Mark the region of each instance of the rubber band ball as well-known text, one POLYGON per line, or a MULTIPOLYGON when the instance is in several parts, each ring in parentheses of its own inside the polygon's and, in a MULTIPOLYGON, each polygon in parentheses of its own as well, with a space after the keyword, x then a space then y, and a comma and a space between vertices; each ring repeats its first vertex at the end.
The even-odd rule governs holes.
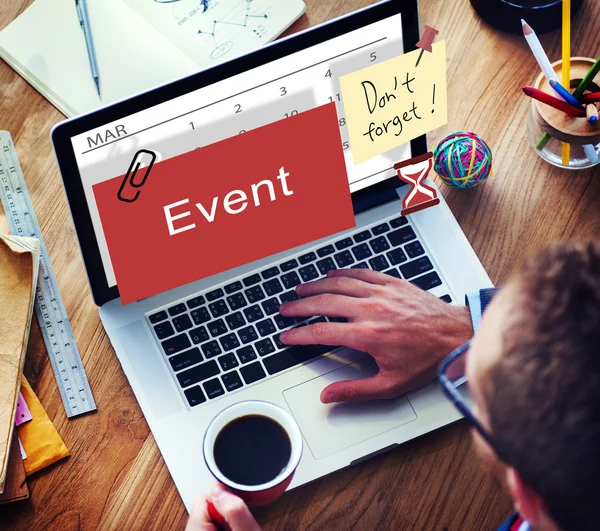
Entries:
POLYGON ((433 168, 447 186, 462 189, 467 189, 476 186, 486 180, 492 173, 492 151, 486 142, 473 132, 455 132, 443 139, 434 150, 435 164, 433 168))

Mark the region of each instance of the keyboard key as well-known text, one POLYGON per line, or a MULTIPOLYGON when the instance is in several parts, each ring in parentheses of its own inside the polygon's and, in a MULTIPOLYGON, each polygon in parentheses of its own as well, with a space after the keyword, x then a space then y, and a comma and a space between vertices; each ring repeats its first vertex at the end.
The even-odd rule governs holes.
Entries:
POLYGON ((390 262, 394 265, 396 265, 404 262, 408 260, 402 248, 397 248, 387 253, 387 256, 390 262))
POLYGON ((255 363, 241 367, 240 372, 246 384, 250 384, 266 377, 264 370, 259 362, 253 362, 255 363))
POLYGON ((424 256, 400 266, 401 272, 405 279, 410 279, 423 273, 429 271, 433 269, 433 265, 427 256, 424 256))
POLYGON ((279 329, 281 330, 285 328, 291 327, 295 322, 294 318, 290 317, 283 316, 279 314, 277 314, 274 318, 276 324, 279 329))
POLYGON ((221 377, 223 383, 227 391, 230 392, 242 387, 243 384, 239 375, 236 371, 232 371, 232 372, 225 374, 221 377))
POLYGON ((238 331, 238 334, 242 343, 246 344, 258 339, 257 332, 253 326, 249 326, 238 331))
POLYGON ((415 258, 424 254, 425 252, 420 242, 418 240, 408 244, 405 246, 405 250, 409 257, 411 258, 415 258))
POLYGON ((227 352, 235 349, 239 347, 240 343, 235 333, 230 333, 221 337, 219 340, 220 343, 224 352, 227 352))
POLYGON ((277 334, 272 337, 272 338, 277 348, 278 349, 282 349, 287 347, 287 345, 283 344, 280 339, 280 333, 277 334))
POLYGON ((257 302, 265 298, 266 296, 264 292, 260 286, 254 286, 244 291, 246 296, 246 297, 250 304, 257 302))
POLYGON ((346 250, 333 256, 339 268, 344 268, 355 262, 355 261, 350 251, 346 250))
POLYGON ((241 281, 237 281, 235 282, 225 286, 224 289, 227 294, 231 294, 241 290, 243 287, 241 281))
POLYGON ((371 229, 374 235, 379 235, 389 231, 390 229, 389 225, 387 223, 383 223, 376 226, 371 229))
POLYGON ((192 322, 190 318, 187 314, 183 314, 183 315, 173 318, 173 324, 177 332, 182 332, 189 329, 193 326, 192 322))
POLYGON ((234 330, 246 324, 246 322, 241 312, 239 311, 225 317, 228 325, 231 330, 234 330))
POLYGON ((281 276, 281 280, 286 289, 291 289, 301 283, 300 278, 296 272, 297 271, 293 271, 281 276))
POLYGON ((215 300, 224 296, 223 289, 219 288, 207 293, 206 294, 206 299, 209 301, 215 301, 215 300))
POLYGON ((193 298, 187 301, 187 305, 189 309, 193 309, 198 307, 205 303, 206 302, 204 297, 200 295, 198 296, 193 298))
POLYGON ((247 363, 257 358, 257 356, 253 346, 249 345, 236 351, 238 358, 242 364, 247 363))
POLYGON ((424 290, 429 290, 442 284, 441 280, 436 272, 431 272, 427 274, 410 281, 415 285, 424 290))
POLYGON ((278 278, 273 279, 268 281, 263 284, 263 287, 267 296, 272 296, 277 294, 283 291, 283 287, 278 278))
POLYGON ((184 303, 180 303, 168 309, 168 312, 170 316, 174 316, 182 313, 186 311, 186 307, 184 303))
POLYGON ((331 347, 320 345, 303 345, 301 346, 295 346, 283 351, 265 358, 263 362, 268 373, 272 375, 282 371, 313 359, 334 349, 336 347, 331 347))
POLYGON ((337 267, 330 256, 326 258, 317 262, 317 266, 321 274, 322 275, 326 275, 328 271, 337 269, 337 267))
POLYGON ((355 243, 360 243, 367 240, 371 238, 371 233, 368 229, 357 234, 353 237, 355 243))
POLYGON ((387 269, 391 266, 390 265, 384 255, 379 255, 369 260, 369 264, 372 269, 376 271, 382 271, 387 269))
POLYGON ((174 371, 179 371, 188 367, 195 364, 200 363, 204 358, 197 347, 192 349, 176 355, 168 359, 174 371))
POLYGON ((261 278, 259 274, 254 274, 250 276, 243 279, 243 282, 244 286, 248 287, 258 283, 261 282, 261 278))
POLYGON ((337 250, 341 250, 345 249, 354 245, 352 238, 348 237, 343 239, 336 242, 335 246, 337 250))
POLYGON ((244 297, 242 293, 236 293, 226 298, 227 302, 232 310, 236 310, 242 308, 248 304, 244 297))
POLYGON ((400 279, 402 278, 399 272, 396 268, 394 268, 383 272, 385 273, 384 274, 400 279))
POLYGON ((154 326, 154 330, 159 340, 161 340, 171 336, 175 334, 175 332, 171 324, 168 321, 154 326))
POLYGON ((149 316, 149 319, 152 324, 155 324, 168 318, 168 316, 166 312, 165 311, 161 311, 157 313, 149 316))
POLYGON ((203 383, 204 390, 207 397, 210 399, 216 398, 224 394, 224 390, 219 379, 216 378, 203 383))
POLYGON ((181 334, 166 340, 161 343, 164 351, 167 355, 171 355, 175 353, 186 349, 192 346, 187 334, 181 334))
POLYGON ((352 248, 352 252, 357 260, 363 260, 372 256, 372 251, 366 243, 362 243, 352 248))
POLYGON ((313 264, 310 264, 306 266, 299 269, 299 272, 303 282, 308 282, 315 279, 319 276, 319 273, 313 264))
POLYGON ((414 231, 411 226, 407 226, 389 233, 388 237, 393 247, 397 247, 402 244, 406 243, 414 239, 416 239, 416 235, 414 231))
POLYGON ((190 406, 193 407, 206 402, 206 398, 200 386, 195 386, 191 388, 184 391, 187 400, 190 406))
POLYGON ((244 308, 244 313, 246 317, 246 318, 249 322, 253 322, 264 317, 264 315, 261 309, 258 305, 254 305, 250 307, 245 309, 244 308))
POLYGON ((206 307, 202 307, 192 311, 191 314, 193 320, 196 325, 202 324, 208 322, 211 318, 209 313, 206 307))
POLYGON ((300 256, 298 259, 299 263, 303 265, 307 264, 312 261, 316 260, 317 256, 314 252, 310 252, 300 256))
POLYGON ((222 351, 219 345, 216 340, 212 340, 202 345, 201 346, 202 352, 206 358, 211 358, 216 356, 222 353, 222 351))
POLYGON ((392 228, 397 228, 402 226, 408 224, 408 221, 406 217, 402 216, 403 217, 396 218, 390 221, 390 224, 392 228))
POLYGON ((228 313, 229 309, 223 299, 221 299, 208 305, 211 313, 214 317, 219 317, 228 313))
POLYGON ((280 295, 280 299, 282 303, 293 302, 291 301, 299 300, 299 296, 296 294, 295 290, 293 290, 280 295))
POLYGON ((210 340, 209 336, 204 326, 201 326, 190 331, 189 333, 193 343, 198 344, 210 340))
POLYGON ((272 315, 278 312, 280 304, 278 299, 275 297, 262 302, 262 307, 266 315, 272 315))
POLYGON ((452 303, 452 299, 451 296, 446 294, 446 295, 441 296, 440 299, 441 300, 447 303, 452 303))
POLYGON ((356 264, 351 266, 351 268, 356 268, 356 269, 360 268, 364 269, 368 269, 368 264, 365 262, 360 262, 356 264))
POLYGON ((327 245, 327 246, 321 248, 316 251, 319 257, 323 258, 324 257, 334 253, 335 252, 335 248, 331 245, 327 245))
POLYGON ((322 322, 327 322, 326 318, 323 316, 322 316, 309 320, 307 324, 310 325, 322 322))
POLYGON ((223 319, 218 319, 213 321, 207 325, 208 330, 212 337, 216 337, 226 333, 228 329, 223 319))
POLYGON ((279 268, 276 266, 270 267, 272 268, 267 269, 262 272, 262 278, 266 280, 270 278, 272 278, 279 275, 279 268))
POLYGON ((374 239, 369 242, 372 249, 375 254, 381 253, 388 250, 390 246, 385 236, 381 236, 374 239))
POLYGON ((229 353, 219 357, 217 361, 218 361, 223 371, 227 371, 238 366, 239 363, 236 357, 233 353, 229 353))
POLYGON ((291 259, 291 260, 285 262, 281 264, 280 265, 281 271, 286 272, 296 268, 298 265, 297 261, 295 259, 291 259))
POLYGON ((271 318, 268 318, 264 320, 256 323, 256 327, 261 337, 267 336, 277 331, 277 330, 271 318))
POLYGON ((272 341, 268 338, 266 338, 258 342, 254 345, 260 356, 265 356, 275 351, 275 347, 272 341))
POLYGON ((179 373, 176 376, 182 388, 208 379, 219 374, 220 370, 215 360, 211 360, 179 373))

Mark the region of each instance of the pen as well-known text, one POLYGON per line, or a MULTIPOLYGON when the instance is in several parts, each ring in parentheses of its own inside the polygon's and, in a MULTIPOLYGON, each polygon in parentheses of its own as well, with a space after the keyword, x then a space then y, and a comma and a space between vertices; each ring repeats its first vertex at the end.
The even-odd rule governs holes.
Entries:
POLYGON ((91 26, 89 16, 87 9, 87 4, 86 0, 75 0, 77 12, 80 24, 84 33, 89 62, 92 75, 94 81, 97 89, 98 95, 101 99, 100 85, 100 81, 94 45, 92 37, 91 26))

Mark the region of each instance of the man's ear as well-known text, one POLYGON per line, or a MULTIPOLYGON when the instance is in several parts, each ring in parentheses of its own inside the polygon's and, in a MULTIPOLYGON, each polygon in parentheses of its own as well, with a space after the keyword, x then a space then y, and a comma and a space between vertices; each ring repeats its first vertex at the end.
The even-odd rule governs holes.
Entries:
POLYGON ((537 493, 528 485, 524 482, 516 470, 511 467, 507 467, 506 472, 506 484, 509 492, 514 502, 515 510, 526 520, 533 526, 539 525, 543 512, 543 502, 537 493))

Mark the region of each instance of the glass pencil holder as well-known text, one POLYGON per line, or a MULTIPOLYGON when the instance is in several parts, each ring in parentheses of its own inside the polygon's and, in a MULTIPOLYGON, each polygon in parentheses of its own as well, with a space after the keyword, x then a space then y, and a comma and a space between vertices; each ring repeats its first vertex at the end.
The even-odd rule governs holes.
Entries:
MULTIPOLYGON (((532 98, 527 126, 527 135, 529 141, 538 155, 547 162, 561 168, 570 169, 586 169, 600 164, 600 120, 595 123, 590 123, 586 117, 574 117, 532 98), (564 144, 568 145, 566 152, 568 164, 563 163, 564 144)), ((571 93, 578 85, 596 61, 588 58, 576 57, 571 59, 571 93)), ((546 93, 557 96, 542 72, 536 81, 534 87, 546 93)), ((586 89, 591 92, 600 92, 600 75, 597 75, 586 89)), ((562 61, 557 61, 552 65, 556 73, 556 78, 560 81, 562 77, 562 61)))

